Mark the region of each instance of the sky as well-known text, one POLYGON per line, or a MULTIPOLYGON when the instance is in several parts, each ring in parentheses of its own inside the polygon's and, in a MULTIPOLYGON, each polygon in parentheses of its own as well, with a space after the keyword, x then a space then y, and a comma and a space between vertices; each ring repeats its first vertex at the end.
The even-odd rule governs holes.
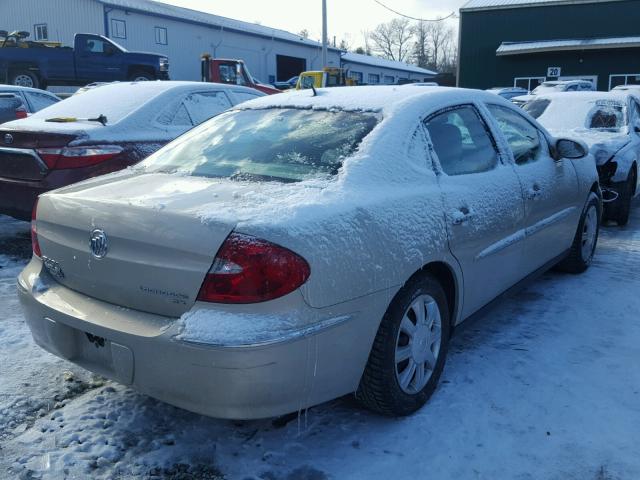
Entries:
MULTIPOLYGON (((249 22, 257 22, 263 25, 297 33, 304 29, 308 30, 312 39, 319 40, 321 36, 321 0, 279 0, 275 1, 253 0, 161 0, 162 2, 211 13, 249 22)), ((327 0, 328 20, 328 29, 330 42, 335 35, 338 43, 344 38, 352 48, 364 45, 362 31, 372 30, 379 24, 398 16, 376 3, 376 0, 327 0)), ((397 11, 409 16, 428 19, 446 16, 456 11, 468 0, 379 0, 384 4, 397 11)), ((457 20, 453 19, 448 22, 453 26, 457 26, 457 20)))

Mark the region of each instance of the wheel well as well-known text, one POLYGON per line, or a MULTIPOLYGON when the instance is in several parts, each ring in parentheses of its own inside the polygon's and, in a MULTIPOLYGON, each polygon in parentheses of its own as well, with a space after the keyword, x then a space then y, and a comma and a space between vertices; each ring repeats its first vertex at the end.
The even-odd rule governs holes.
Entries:
POLYGON ((633 184, 633 190, 632 195, 634 195, 636 194, 637 184, 637 165, 635 161, 634 161, 632 165, 632 171, 635 176, 634 177, 635 181, 636 180, 633 184))
POLYGON ((150 74, 151 76, 155 76, 155 72, 153 68, 148 66, 144 66, 139 65, 135 66, 130 66, 128 70, 128 77, 130 77, 134 75, 139 73, 150 74))
POLYGON ((40 72, 36 65, 30 64, 11 64, 7 70, 7 81, 13 75, 17 73, 22 71, 26 71, 34 75, 40 79, 40 72))
POLYGON ((596 194, 600 199, 602 199, 601 190, 599 186, 598 182, 594 182, 590 189, 590 192, 592 192, 596 194))
POLYGON ((456 310, 458 298, 457 292, 456 281, 454 274, 450 267, 445 262, 433 262, 424 266, 412 276, 412 278, 421 274, 427 273, 433 276, 441 285, 445 292, 449 309, 450 322, 452 326, 455 324, 456 318, 456 310))

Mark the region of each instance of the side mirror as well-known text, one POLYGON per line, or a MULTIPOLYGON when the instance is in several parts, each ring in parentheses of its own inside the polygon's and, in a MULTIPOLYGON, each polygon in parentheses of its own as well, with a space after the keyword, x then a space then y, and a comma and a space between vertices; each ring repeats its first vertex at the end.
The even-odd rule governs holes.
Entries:
POLYGON ((583 158, 588 155, 589 150, 587 146, 582 142, 564 138, 561 138, 556 141, 555 145, 555 149, 556 155, 558 160, 562 158, 573 159, 578 159, 583 158))

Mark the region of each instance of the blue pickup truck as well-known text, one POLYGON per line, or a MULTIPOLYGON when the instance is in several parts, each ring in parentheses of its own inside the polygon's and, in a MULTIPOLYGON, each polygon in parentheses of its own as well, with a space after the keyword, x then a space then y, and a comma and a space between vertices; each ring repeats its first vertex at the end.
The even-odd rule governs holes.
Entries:
POLYGON ((33 42, 26 48, 18 43, 3 45, 0 41, 0 83, 44 89, 52 85, 84 85, 94 82, 158 80, 169 80, 169 65, 167 57, 158 54, 137 52, 130 52, 108 38, 93 34, 75 34, 74 48, 68 47, 39 45, 35 47, 33 42))

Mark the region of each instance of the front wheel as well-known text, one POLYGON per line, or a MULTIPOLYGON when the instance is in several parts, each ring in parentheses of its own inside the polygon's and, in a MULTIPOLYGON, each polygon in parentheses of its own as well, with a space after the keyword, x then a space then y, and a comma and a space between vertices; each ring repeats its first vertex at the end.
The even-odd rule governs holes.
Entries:
POLYGON ((589 267, 592 262, 596 247, 599 233, 601 214, 601 201, 594 193, 590 193, 588 200, 584 208, 568 257, 559 264, 560 269, 570 273, 582 273, 589 267))
POLYGON ((616 221, 619 226, 626 226, 630 217, 631 205, 633 197, 633 191, 636 183, 635 170, 632 169, 629 174, 627 180, 621 188, 619 197, 616 201, 616 208, 615 213, 611 218, 616 221))
POLYGON ((411 414, 423 406, 434 392, 444 366, 450 332, 450 320, 446 296, 440 284, 431 275, 423 275, 411 281, 398 293, 385 314, 379 328, 363 375, 356 396, 366 407, 377 413, 389 416, 402 416, 411 414))

